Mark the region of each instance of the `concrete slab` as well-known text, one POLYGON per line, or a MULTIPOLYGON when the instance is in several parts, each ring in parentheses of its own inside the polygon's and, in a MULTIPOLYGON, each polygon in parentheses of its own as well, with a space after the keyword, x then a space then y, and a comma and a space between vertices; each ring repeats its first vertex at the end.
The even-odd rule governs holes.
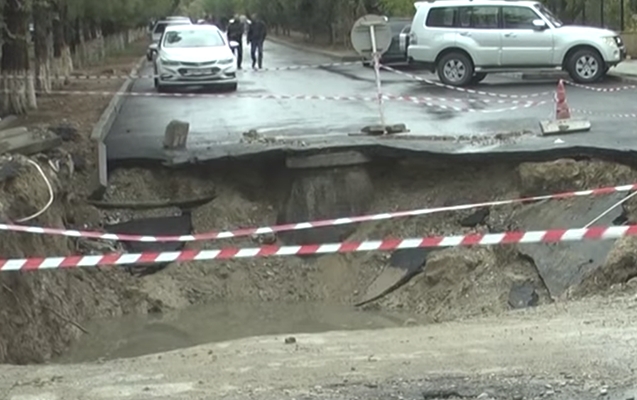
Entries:
POLYGON ((62 144, 62 139, 53 133, 48 131, 37 132, 23 131, 22 130, 13 132, 16 133, 0 140, 0 154, 9 153, 15 153, 25 155, 30 155, 40 153, 54 148, 62 144))
MULTIPOLYGON (((574 243, 560 243, 541 245, 518 245, 519 250, 533 259, 538 270, 552 298, 558 298, 565 294, 567 289, 580 283, 583 277, 603 264, 609 252, 615 244, 613 241, 593 241, 574 243)), ((550 208, 544 207, 544 202, 528 206, 513 218, 520 222, 520 229, 527 230, 561 229, 570 228, 582 228, 626 196, 622 193, 600 197, 577 198, 570 200, 553 201, 550 208)), ((621 205, 598 221, 595 225, 604 226, 612 226, 615 219, 622 214, 621 205)))
POLYGON ((550 136, 574 133, 586 132, 591 130, 591 121, 580 119, 566 119, 564 120, 559 120, 541 121, 540 123, 541 131, 543 136, 550 136))

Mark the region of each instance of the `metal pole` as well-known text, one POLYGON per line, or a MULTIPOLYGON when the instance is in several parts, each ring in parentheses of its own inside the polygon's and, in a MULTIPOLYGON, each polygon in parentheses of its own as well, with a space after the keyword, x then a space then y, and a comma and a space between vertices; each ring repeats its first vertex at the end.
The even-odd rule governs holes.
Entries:
POLYGON ((377 93, 378 98, 379 112, 381 125, 385 128, 386 127, 383 106, 383 98, 381 85, 380 70, 380 55, 378 52, 375 33, 375 27, 372 25, 370 25, 370 33, 372 48, 372 54, 376 79, 377 93))
POLYGON ((601 21, 600 26, 602 28, 604 28, 605 19, 604 16, 605 4, 604 0, 600 0, 600 23, 601 21))
POLYGON ((624 12, 625 14, 624 4, 624 0, 620 0, 620 30, 622 33, 625 29, 625 17, 624 12))

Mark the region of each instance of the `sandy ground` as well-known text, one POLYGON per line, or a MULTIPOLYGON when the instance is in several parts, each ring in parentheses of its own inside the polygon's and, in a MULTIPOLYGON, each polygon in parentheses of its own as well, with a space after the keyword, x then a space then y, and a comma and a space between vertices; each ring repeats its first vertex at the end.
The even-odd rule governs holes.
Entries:
POLYGON ((260 337, 209 345, 139 358, 92 364, 64 366, 0 367, 0 386, 6 390, 3 398, 14 400, 39 399, 197 399, 208 398, 241 399, 309 399, 358 398, 367 391, 368 398, 422 398, 425 392, 429 399, 448 398, 453 390, 459 392, 457 398, 535 398, 541 396, 555 398, 597 398, 604 394, 609 398, 630 399, 630 381, 637 363, 637 331, 633 323, 637 315, 637 297, 621 297, 611 302, 601 299, 542 307, 531 311, 512 313, 505 317, 477 319, 418 327, 356 332, 332 332, 310 335, 294 335, 293 343, 285 343, 288 336, 260 337))

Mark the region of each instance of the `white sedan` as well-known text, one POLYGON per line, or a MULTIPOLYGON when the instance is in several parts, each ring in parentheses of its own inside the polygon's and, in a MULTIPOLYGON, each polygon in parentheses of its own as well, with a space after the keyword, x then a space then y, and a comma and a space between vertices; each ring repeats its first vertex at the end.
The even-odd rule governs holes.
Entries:
POLYGON ((223 87, 233 91, 237 90, 238 83, 236 59, 231 48, 238 43, 228 42, 225 36, 217 27, 210 25, 173 25, 167 27, 158 45, 158 53, 154 62, 155 76, 154 80, 155 88, 160 92, 170 87, 211 86, 223 87))

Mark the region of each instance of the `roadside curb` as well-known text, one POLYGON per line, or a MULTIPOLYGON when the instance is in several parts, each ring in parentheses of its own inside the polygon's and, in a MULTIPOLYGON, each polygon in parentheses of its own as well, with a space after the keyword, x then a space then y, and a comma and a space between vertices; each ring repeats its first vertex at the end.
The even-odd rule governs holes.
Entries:
POLYGON ((307 46, 274 36, 268 36, 268 39, 275 43, 289 47, 297 50, 320 55, 326 56, 341 62, 350 62, 361 61, 362 57, 354 53, 348 54, 340 54, 336 52, 321 49, 307 46))
POLYGON ((111 128, 118 114, 125 99, 121 94, 128 93, 131 89, 136 78, 132 77, 142 68, 146 60, 145 54, 131 70, 129 74, 130 75, 115 94, 95 125, 89 138, 97 142, 97 177, 95 187, 90 197, 95 199, 103 196, 108 184, 107 158, 106 147, 103 141, 111 128))

